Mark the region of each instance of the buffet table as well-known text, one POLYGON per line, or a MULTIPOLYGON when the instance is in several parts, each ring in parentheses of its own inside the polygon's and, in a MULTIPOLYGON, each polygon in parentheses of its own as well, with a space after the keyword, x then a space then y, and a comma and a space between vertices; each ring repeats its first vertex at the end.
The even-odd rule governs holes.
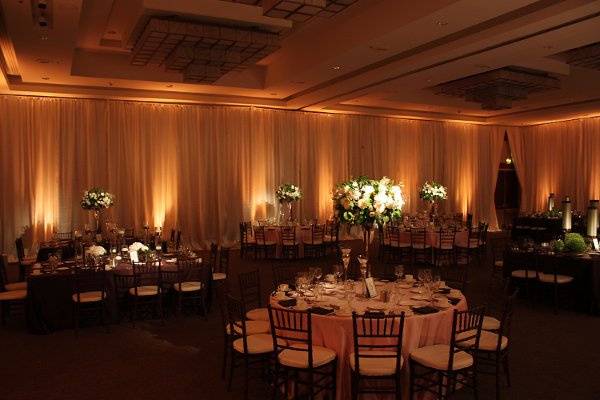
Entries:
MULTIPOLYGON (((400 290, 394 283, 376 282, 377 290, 396 290, 394 296, 397 300, 386 303, 378 299, 356 299, 351 302, 352 310, 361 314, 370 309, 383 310, 387 312, 392 311, 398 314, 403 310, 406 314, 403 338, 403 356, 405 361, 402 378, 403 392, 403 398, 408 398, 409 381, 408 368, 408 359, 410 352, 420 347, 437 344, 446 344, 450 343, 453 309, 467 310, 467 302, 463 295, 459 293, 457 299, 458 303, 454 306, 448 305, 434 313, 421 315, 412 311, 411 306, 417 306, 427 304, 422 300, 415 300, 420 295, 416 293, 417 288, 409 288, 407 284, 400 290)), ((339 309, 331 314, 327 315, 312 314, 313 343, 334 350, 338 356, 337 385, 337 400, 350 399, 351 395, 349 356, 354 350, 353 343, 353 328, 351 311, 344 306, 348 303, 333 289, 331 295, 323 295, 320 300, 312 305, 324 307, 331 306, 339 309)), ((271 297, 270 301, 272 306, 279 307, 279 298, 271 297)), ((295 309, 305 309, 306 305, 301 305, 299 301, 295 309)))
POLYGON ((512 270, 523 269, 524 265, 531 269, 550 274, 555 270, 559 274, 568 275, 573 277, 576 288, 575 292, 577 297, 576 301, 582 308, 586 308, 593 312, 598 312, 600 309, 600 257, 593 257, 588 254, 580 255, 558 254, 552 254, 542 253, 534 250, 528 251, 515 250, 509 249, 504 254, 504 272, 505 276, 510 277, 512 270))

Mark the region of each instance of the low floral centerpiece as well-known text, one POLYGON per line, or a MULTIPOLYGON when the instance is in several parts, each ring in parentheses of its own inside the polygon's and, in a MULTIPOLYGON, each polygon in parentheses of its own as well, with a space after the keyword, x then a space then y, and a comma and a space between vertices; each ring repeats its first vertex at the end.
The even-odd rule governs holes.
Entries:
POLYGON ((107 254, 105 253, 107 253, 105 248, 101 246, 95 245, 91 246, 87 249, 87 254, 94 257, 100 257, 107 254))
POLYGON ((368 244, 372 228, 376 225, 381 225, 401 218, 402 210, 405 202, 401 185, 394 183, 391 179, 384 177, 378 180, 362 176, 338 184, 333 191, 334 208, 337 216, 342 223, 362 226, 364 234, 365 250, 368 254, 368 244))
POLYGON ((437 218, 437 203, 438 201, 447 199, 447 188, 441 184, 434 181, 426 181, 421 187, 419 191, 419 197, 423 200, 429 203, 430 210, 430 217, 433 222, 437 218))
POLYGON ((149 252, 150 250, 150 248, 146 245, 140 242, 135 242, 130 245, 129 245, 128 249, 131 253, 131 251, 135 251, 139 254, 143 254, 149 252))
POLYGON ((96 231, 99 233, 101 230, 99 219, 100 219, 100 214, 102 211, 111 207, 114 205, 114 195, 100 188, 92 188, 92 189, 85 191, 80 204, 83 209, 93 212, 94 217, 96 224, 96 231))
POLYGON ((292 221, 292 204, 302 198, 302 192, 300 188, 296 185, 289 183, 283 183, 275 190, 275 195, 281 206, 280 211, 280 218, 283 222, 283 220, 292 221))

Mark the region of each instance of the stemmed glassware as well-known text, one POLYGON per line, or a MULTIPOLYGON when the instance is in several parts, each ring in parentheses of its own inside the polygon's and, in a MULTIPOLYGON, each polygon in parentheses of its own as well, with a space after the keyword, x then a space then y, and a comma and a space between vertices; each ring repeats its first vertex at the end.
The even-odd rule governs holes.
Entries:
POLYGON ((396 265, 394 269, 394 273, 396 278, 396 281, 400 281, 403 278, 404 274, 404 269, 403 265, 396 265))
POLYGON ((341 265, 335 264, 337 265, 333 265, 332 270, 333 274, 335 278, 335 282, 338 283, 343 275, 343 268, 341 265))
POLYGON ((360 267, 361 275, 363 279, 366 278, 367 268, 368 260, 365 255, 360 255, 357 257, 359 262, 360 267))
POLYGON ((347 278, 347 274, 348 268, 350 261, 350 257, 351 249, 349 248, 343 248, 341 249, 342 255, 342 260, 344 268, 344 280, 348 279, 347 278))

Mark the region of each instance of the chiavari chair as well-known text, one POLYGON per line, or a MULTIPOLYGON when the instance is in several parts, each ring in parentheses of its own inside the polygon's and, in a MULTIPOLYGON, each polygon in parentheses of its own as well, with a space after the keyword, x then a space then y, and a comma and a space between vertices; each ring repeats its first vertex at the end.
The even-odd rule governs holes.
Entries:
POLYGON ((133 263, 133 286, 129 290, 129 294, 133 302, 133 307, 130 315, 132 323, 135 327, 135 322, 138 317, 138 310, 141 308, 146 308, 147 314, 153 316, 158 313, 162 323, 164 323, 163 300, 163 287, 161 279, 161 270, 160 261, 147 260, 147 262, 133 263))
POLYGON ((266 230, 265 226, 258 226, 254 228, 254 232, 256 243, 255 259, 261 255, 265 258, 270 258, 275 256, 276 250, 276 242, 271 240, 267 240, 266 230))
POLYGON ((280 228, 282 252, 282 257, 288 259, 297 259, 299 252, 299 244, 296 238, 296 226, 281 226, 280 228))
POLYGON ((504 277, 501 270, 495 269, 492 272, 486 291, 485 301, 484 304, 486 313, 483 320, 482 329, 486 331, 497 331, 500 327, 500 316, 505 302, 509 295, 510 283, 510 278, 504 277))
POLYGON ((474 348, 477 361, 478 373, 492 374, 495 375, 495 389, 496 399, 500 400, 501 396, 501 375, 503 371, 506 379, 507 386, 510 386, 509 350, 513 313, 513 306, 519 290, 517 287, 512 294, 506 297, 504 301, 499 324, 498 329, 494 332, 482 330, 478 347, 475 347, 475 340, 463 341, 457 345, 462 348, 474 348))
POLYGON ((75 268, 73 291, 72 297, 74 316, 74 325, 75 333, 78 334, 80 323, 82 316, 95 316, 97 321, 99 319, 101 324, 106 327, 107 333, 109 330, 109 325, 106 320, 108 315, 107 300, 107 275, 104 268, 75 268))
POLYGON ((434 266, 439 267, 443 264, 450 265, 454 265, 456 256, 455 251, 455 246, 456 230, 452 227, 440 227, 436 233, 437 239, 433 246, 433 254, 434 266))
POLYGON ((434 394, 439 399, 447 399, 455 392, 458 385, 472 389, 476 398, 478 397, 477 364, 476 350, 479 346, 484 309, 482 307, 464 311, 454 310, 450 344, 439 344, 422 347, 412 351, 409 358, 410 382, 410 399, 413 399, 416 392, 428 392, 434 394))
MULTIPOLYGON (((237 367, 244 365, 244 399, 248 398, 249 373, 252 368, 257 367, 262 373, 267 368, 274 352, 274 347, 273 340, 267 329, 266 332, 253 333, 253 329, 251 326, 254 322, 246 320, 246 311, 244 303, 228 294, 226 294, 221 309, 225 326, 226 342, 229 343, 227 351, 230 359, 229 363, 228 392, 232 387, 234 372, 237 367)), ((265 320, 260 322, 268 324, 265 320)))
MULTIPOLYGON (((0 275, 0 306, 1 322, 3 326, 6 325, 6 322, 11 313, 15 309, 19 309, 24 310, 27 293, 27 289, 21 289, 7 290, 6 286, 5 273, 3 272, 0 275)), ((8 265, 7 257, 4 253, 1 257, 2 269, 5 272, 5 265, 8 265)))
POLYGON ((538 278, 538 256, 533 252, 529 252, 521 254, 521 262, 517 269, 513 269, 510 274, 511 283, 522 288, 529 300, 534 301, 532 293, 535 288, 535 284, 538 278))
POLYGON ((467 287, 469 275, 469 264, 455 262, 451 264, 440 265, 439 270, 441 279, 445 282, 447 286, 452 288, 462 290, 460 291, 465 292, 467 287))
POLYGON ((377 313, 366 313, 362 315, 352 312, 354 351, 349 357, 349 361, 351 369, 351 384, 352 398, 357 399, 360 394, 367 393, 380 394, 389 393, 394 394, 396 399, 401 399, 401 371, 404 361, 402 355, 402 345, 405 315, 403 311, 400 315, 377 313), (368 385, 369 380, 376 382, 386 383, 386 385, 368 385), (361 382, 368 383, 361 386, 361 382))
POLYGON ((573 289, 574 277, 569 275, 559 274, 556 261, 553 259, 549 259, 543 263, 543 269, 541 265, 537 277, 537 283, 540 289, 550 288, 552 290, 553 306, 553 310, 554 314, 557 314, 560 301, 560 296, 561 292, 573 292, 567 289, 573 289))
POLYGON ((259 270, 255 270, 246 273, 242 273, 238 275, 239 284, 241 299, 247 311, 246 316, 247 319, 252 320, 269 321, 268 310, 262 306, 262 295, 260 281, 260 275, 259 270))
POLYGON ((387 232, 391 257, 394 262, 400 261, 401 262, 407 257, 411 257, 411 243, 406 242, 402 240, 402 228, 396 225, 390 224, 387 228, 387 232))
POLYGON ((11 283, 9 283, 8 275, 7 271, 9 263, 8 260, 8 256, 5 254, 0 254, 0 270, 1 278, 3 282, 5 291, 18 290, 27 290, 27 282, 23 281, 11 283))
POLYGON ((485 252, 486 246, 488 225, 483 222, 479 222, 477 228, 468 227, 468 235, 466 243, 458 243, 456 247, 460 255, 466 259, 466 263, 470 264, 472 257, 476 257, 479 265, 481 265, 482 254, 485 252))
POLYGON ((72 240, 73 236, 73 235, 72 231, 64 232, 53 231, 53 239, 56 240, 72 240))
POLYGON ((339 248, 339 232, 340 224, 338 220, 327 220, 325 226, 324 238, 323 238, 326 248, 326 249, 330 249, 337 252, 339 248))
POLYGON ((325 256, 324 229, 324 225, 314 224, 311 227, 311 231, 310 238, 303 240, 304 250, 304 256, 307 257, 314 258, 321 257, 325 256))
POLYGON ((252 226, 251 222, 242 222, 239 224, 240 238, 240 255, 242 259, 249 252, 256 251, 256 241, 253 233, 252 226))
MULTIPOLYGON (((176 296, 178 314, 181 314, 184 303, 190 303, 192 307, 196 307, 198 311, 201 311, 206 321, 207 318, 206 296, 207 282, 207 274, 206 269, 201 260, 196 258, 178 258, 176 266, 176 276, 172 286, 176 296)), ((164 267, 161 271, 162 276, 160 280, 164 281, 165 277, 164 267)))
POLYGON ((285 388, 285 399, 289 398, 287 390, 288 379, 292 379, 299 394, 304 390, 311 400, 321 392, 329 392, 330 397, 335 397, 336 389, 337 354, 331 349, 313 344, 312 323, 312 312, 298 311, 273 307, 269 304, 268 308, 269 312, 273 347, 275 348, 276 358, 274 375, 273 398, 277 400, 282 384, 285 388))
POLYGON ((427 242, 427 230, 424 228, 411 228, 410 232, 411 242, 411 264, 414 266, 417 261, 421 261, 423 263, 428 264, 430 260, 431 256, 431 246, 427 242))
POLYGON ((296 277, 297 271, 298 273, 298 268, 292 265, 282 264, 277 265, 273 265, 272 269, 273 277, 273 288, 276 289, 281 284, 286 284, 291 287, 295 285, 296 277))
POLYGON ((26 270, 32 266, 36 262, 35 257, 27 258, 25 254, 24 242, 22 237, 18 237, 15 241, 16 248, 19 265, 19 281, 24 281, 26 276, 26 270))
POLYGON ((502 270, 504 265, 504 260, 503 262, 504 254, 506 248, 507 242, 505 238, 491 238, 490 241, 491 245, 492 257, 491 261, 493 270, 497 269, 502 270))

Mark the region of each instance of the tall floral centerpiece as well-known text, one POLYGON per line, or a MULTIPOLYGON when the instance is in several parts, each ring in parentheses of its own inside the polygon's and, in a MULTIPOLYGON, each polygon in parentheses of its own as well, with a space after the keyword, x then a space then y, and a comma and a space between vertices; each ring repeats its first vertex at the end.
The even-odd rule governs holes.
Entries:
POLYGON ((368 253, 371 231, 376 224, 381 225, 400 218, 402 214, 402 209, 405 203, 401 185, 394 183, 391 179, 384 177, 378 180, 362 176, 336 185, 333 194, 334 207, 336 214, 342 223, 361 226, 363 230, 363 237, 366 256, 368 253))
POLYGON ((434 181, 426 181, 422 186, 419 191, 419 197, 425 201, 429 203, 430 210, 430 218, 433 223, 437 217, 437 203, 438 201, 447 199, 447 188, 440 184, 434 181))
POLYGON ((106 209, 111 208, 114 204, 114 196, 106 191, 102 189, 98 188, 92 188, 91 190, 85 191, 81 201, 81 207, 85 210, 92 211, 94 217, 96 225, 96 232, 99 233, 101 232, 100 218, 100 213, 106 209))
POLYGON ((287 220, 288 222, 292 222, 292 204, 302 198, 302 193, 301 189, 297 186, 293 184, 288 183, 284 183, 279 186, 276 191, 275 194, 281 206, 280 215, 280 222, 287 220))

